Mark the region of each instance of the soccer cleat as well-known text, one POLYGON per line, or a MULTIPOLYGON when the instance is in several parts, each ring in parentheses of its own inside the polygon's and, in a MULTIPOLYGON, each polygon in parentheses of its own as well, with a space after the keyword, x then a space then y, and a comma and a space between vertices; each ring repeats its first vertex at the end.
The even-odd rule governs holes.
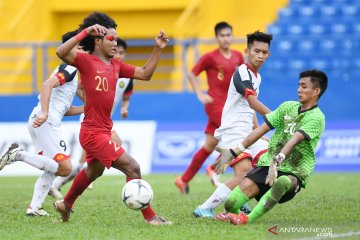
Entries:
POLYGON ((212 184, 216 187, 220 186, 221 184, 220 177, 214 170, 212 166, 213 165, 210 165, 206 167, 206 172, 208 176, 209 177, 212 184))
POLYGON ((179 177, 177 177, 175 181, 175 184, 179 189, 181 193, 182 194, 186 195, 189 194, 189 188, 188 184, 184 182, 181 178, 181 176, 179 177))
POLYGON ((26 216, 49 216, 49 214, 43 209, 42 208, 35 210, 30 207, 28 207, 26 211, 26 216))
POLYGON ((201 209, 199 205, 194 211, 193 214, 194 217, 201 218, 211 218, 216 214, 212 211, 214 210, 208 209, 201 209))
POLYGON ((248 221, 248 216, 243 213, 240 213, 239 215, 232 213, 228 213, 227 215, 231 223, 235 225, 243 225, 247 223, 248 221))
POLYGON ((1 157, 0 162, 0 170, 1 170, 7 165, 14 163, 16 160, 16 153, 21 150, 19 147, 19 145, 15 143, 13 143, 8 149, 6 153, 1 157))
POLYGON ((172 222, 168 220, 167 220, 163 217, 156 215, 155 216, 151 218, 151 219, 147 221, 148 224, 155 225, 168 225, 172 224, 172 222))
POLYGON ((48 194, 58 200, 63 199, 63 197, 61 193, 58 189, 51 187, 48 194))
POLYGON ((240 209, 240 211, 247 215, 252 211, 250 207, 246 202, 240 209))
POLYGON ((221 212, 212 217, 213 219, 218 220, 229 222, 231 220, 228 218, 228 214, 225 212, 221 212))
POLYGON ((70 208, 69 208, 67 203, 63 200, 58 200, 54 202, 54 206, 55 210, 59 212, 61 215, 63 222, 65 222, 69 220, 70 216, 70 214, 74 211, 70 208))

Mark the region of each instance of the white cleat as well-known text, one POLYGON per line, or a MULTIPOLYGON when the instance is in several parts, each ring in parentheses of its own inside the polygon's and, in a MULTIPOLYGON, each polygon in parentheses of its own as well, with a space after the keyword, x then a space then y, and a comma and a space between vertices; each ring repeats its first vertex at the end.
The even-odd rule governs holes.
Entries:
POLYGON ((26 216, 49 216, 49 214, 43 209, 42 208, 40 209, 35 210, 30 207, 28 207, 26 211, 26 216))
POLYGON ((23 150, 21 149, 20 149, 18 144, 14 143, 9 147, 9 148, 5 154, 1 157, 0 162, 0 170, 1 170, 7 165, 14 163, 16 160, 16 156, 17 152, 23 150))
POLYGON ((48 194, 58 200, 63 199, 63 197, 61 193, 58 189, 51 187, 48 194))

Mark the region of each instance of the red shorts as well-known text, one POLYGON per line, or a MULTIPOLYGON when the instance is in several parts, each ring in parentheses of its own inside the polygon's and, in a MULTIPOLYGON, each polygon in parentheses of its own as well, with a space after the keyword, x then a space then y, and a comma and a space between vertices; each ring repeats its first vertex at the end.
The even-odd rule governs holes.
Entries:
POLYGON ((246 152, 241 153, 241 154, 231 161, 229 165, 231 167, 238 162, 246 158, 250 158, 252 161, 252 167, 255 168, 259 159, 261 155, 265 153, 267 150, 268 149, 261 151, 253 158, 252 158, 251 154, 250 154, 246 152))
POLYGON ((205 129, 205 133, 209 134, 213 136, 216 129, 220 127, 221 123, 222 109, 221 107, 215 107, 205 106, 205 110, 208 117, 208 122, 205 129))
POLYGON ((87 164, 94 160, 99 160, 108 170, 111 166, 113 161, 117 160, 125 151, 120 145, 115 142, 111 140, 111 133, 107 134, 107 133, 91 131, 81 129, 79 137, 81 145, 86 152, 86 158, 87 164))

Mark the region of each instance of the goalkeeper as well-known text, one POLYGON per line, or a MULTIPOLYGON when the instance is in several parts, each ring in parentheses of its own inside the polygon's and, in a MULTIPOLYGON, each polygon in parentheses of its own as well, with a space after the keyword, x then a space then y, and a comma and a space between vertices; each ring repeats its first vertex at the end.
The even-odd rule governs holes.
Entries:
POLYGON ((226 149, 218 148, 217 150, 222 153, 222 157, 218 161, 216 171, 220 173, 224 171, 231 160, 250 146, 271 129, 277 128, 269 143, 268 151, 260 157, 256 167, 248 173, 246 177, 230 194, 225 203, 225 209, 227 213, 220 213, 214 216, 215 219, 226 220, 236 225, 250 223, 255 221, 271 209, 278 203, 283 203, 290 200, 299 192, 301 188, 305 188, 314 169, 315 161, 315 148, 325 128, 325 117, 317 105, 319 99, 325 91, 327 87, 328 79, 325 73, 317 70, 308 70, 299 74, 298 96, 299 102, 291 101, 284 102, 274 111, 267 114, 264 118, 265 122, 258 128, 254 130, 237 146, 231 149, 226 149), (248 202, 251 198, 255 198, 259 203, 248 216, 238 211, 244 203, 248 202))

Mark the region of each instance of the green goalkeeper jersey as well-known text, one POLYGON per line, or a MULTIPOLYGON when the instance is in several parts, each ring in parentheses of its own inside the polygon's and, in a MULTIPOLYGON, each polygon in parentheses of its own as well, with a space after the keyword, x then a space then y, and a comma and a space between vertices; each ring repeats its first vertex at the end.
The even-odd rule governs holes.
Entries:
POLYGON ((267 114, 264 118, 265 121, 271 129, 276 128, 276 130, 270 140, 267 152, 261 156, 256 166, 269 166, 272 158, 279 153, 284 146, 291 138, 295 132, 299 132, 304 135, 305 140, 295 146, 293 150, 279 166, 279 171, 295 174, 301 179, 303 188, 307 185, 308 180, 314 169, 315 161, 315 148, 325 128, 325 117, 317 105, 306 111, 300 111, 301 103, 293 101, 287 101, 282 104, 274 111, 267 114))

